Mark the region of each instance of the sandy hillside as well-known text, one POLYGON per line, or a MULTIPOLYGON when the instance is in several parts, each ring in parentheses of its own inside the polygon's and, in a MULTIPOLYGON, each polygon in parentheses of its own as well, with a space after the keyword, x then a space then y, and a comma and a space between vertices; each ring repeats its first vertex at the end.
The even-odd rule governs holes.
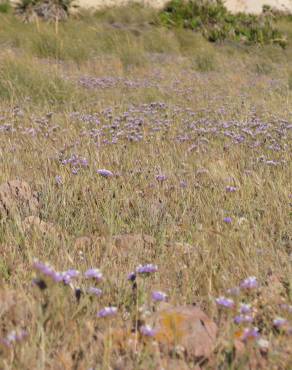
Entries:
MULTIPOLYGON (((262 6, 266 4, 281 10, 287 10, 292 12, 292 0, 226 0, 226 5, 232 12, 243 11, 257 13, 261 12, 262 6)), ((127 0, 77 0, 81 6, 86 7, 100 7, 112 5, 120 5, 129 1, 127 0)), ((144 2, 145 4, 149 4, 156 7, 160 7, 168 1, 166 0, 137 0, 137 2, 144 2)))
POLYGON ((292 10, 292 0, 226 0, 226 5, 230 10, 234 12, 243 11, 255 13, 260 13, 262 10, 263 5, 269 5, 280 10, 287 10, 291 12, 292 10))

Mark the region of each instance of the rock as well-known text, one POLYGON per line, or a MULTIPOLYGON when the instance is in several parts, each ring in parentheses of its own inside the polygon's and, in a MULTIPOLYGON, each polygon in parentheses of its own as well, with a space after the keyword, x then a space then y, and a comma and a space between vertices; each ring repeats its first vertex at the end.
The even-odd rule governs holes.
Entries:
POLYGON ((17 214, 23 215, 24 214, 36 214, 39 206, 39 202, 36 193, 32 191, 28 183, 24 181, 18 180, 13 180, 7 182, 0 185, 0 216, 5 218, 17 214))
POLYGON ((156 332, 155 339, 160 343, 162 350, 171 351, 173 352, 178 346, 188 359, 208 359, 213 350, 216 338, 217 330, 217 326, 203 311, 196 307, 190 306, 178 306, 178 307, 163 308, 153 315, 151 325, 156 332))
POLYGON ((144 249, 152 247, 155 243, 155 238, 149 235, 143 234, 120 234, 122 235, 117 235, 113 237, 113 240, 116 251, 119 254, 125 255, 129 253, 131 251, 143 248, 144 249))
POLYGON ((55 227, 53 223, 42 221, 39 217, 35 216, 28 216, 30 217, 26 217, 22 223, 22 225, 24 232, 28 232, 33 229, 39 232, 44 236, 47 237, 56 238, 60 238, 65 235, 64 234, 61 230, 59 230, 55 227))

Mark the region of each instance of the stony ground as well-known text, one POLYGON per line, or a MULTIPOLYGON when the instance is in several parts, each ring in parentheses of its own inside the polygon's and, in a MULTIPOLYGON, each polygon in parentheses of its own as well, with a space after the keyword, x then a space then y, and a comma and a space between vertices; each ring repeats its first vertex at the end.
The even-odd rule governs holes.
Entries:
MULTIPOLYGON (((23 24, 9 16, 0 16, 0 249, 0 369, 291 369, 292 302, 291 289, 291 207, 292 203, 291 172, 292 87, 291 45, 285 50, 272 46, 211 45, 197 35, 186 32, 168 32, 122 18, 111 14, 111 23, 90 18, 69 21, 66 25, 23 24)), ((291 30, 292 24, 282 24, 284 30, 291 30)))

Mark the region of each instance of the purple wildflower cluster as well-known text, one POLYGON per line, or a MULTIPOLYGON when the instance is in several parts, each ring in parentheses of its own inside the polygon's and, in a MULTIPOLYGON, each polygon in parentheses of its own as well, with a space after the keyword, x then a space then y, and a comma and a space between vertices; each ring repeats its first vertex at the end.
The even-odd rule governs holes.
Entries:
POLYGON ((99 269, 95 268, 90 268, 92 269, 88 269, 84 274, 84 277, 88 279, 93 279, 97 281, 97 282, 102 280, 103 279, 103 275, 99 269))
POLYGON ((115 176, 114 175, 110 170, 104 169, 100 169, 96 171, 98 172, 97 173, 103 177, 107 178, 115 176))
POLYGON ((157 86, 157 82, 153 79, 153 81, 146 79, 140 79, 132 80, 127 78, 117 77, 100 77, 84 76, 79 79, 79 84, 83 87, 87 89, 101 89, 99 90, 110 89, 120 87, 120 88, 137 89, 155 87, 157 86))
POLYGON ((52 279, 53 281, 57 283, 62 282, 67 285, 71 283, 72 279, 73 279, 79 276, 80 272, 74 269, 70 269, 66 271, 61 272, 57 271, 51 266, 48 264, 36 260, 33 265, 34 269, 41 273, 44 277, 48 277, 52 279))
POLYGON ((167 301, 168 297, 166 293, 159 291, 155 291, 153 292, 152 293, 152 299, 157 302, 166 301, 167 301))
MULTIPOLYGON (((75 289, 76 294, 80 299, 80 294, 83 293, 81 289, 74 286, 73 280, 78 278, 80 280, 82 277, 87 280, 93 280, 96 284, 103 280, 103 274, 99 269, 95 268, 91 268, 87 270, 82 275, 77 269, 71 269, 61 272, 56 271, 51 265, 35 260, 33 266, 40 276, 33 280, 33 283, 41 289, 46 289, 47 287, 48 279, 55 283, 62 283, 70 286, 75 289)), ((96 296, 100 296, 102 294, 102 290, 96 287, 89 287, 88 289, 84 289, 88 294, 96 296)))
POLYGON ((77 175, 79 172, 82 168, 86 168, 89 166, 88 161, 86 158, 78 156, 77 154, 72 154, 70 157, 61 161, 61 164, 65 166, 68 165, 70 166, 72 174, 77 175))
POLYGON ((139 265, 136 269, 136 273, 141 274, 147 274, 154 273, 158 271, 158 266, 156 265, 151 264, 147 264, 145 265, 139 265))
POLYGON ((140 332, 143 336, 148 337, 154 337, 156 333, 156 330, 154 329, 149 325, 144 325, 140 327, 140 332))
POLYGON ((5 337, 0 339, 0 343, 1 343, 7 347, 11 347, 18 342, 20 342, 24 340, 28 335, 28 332, 25 330, 12 330, 12 331, 8 333, 5 337))
POLYGON ((106 307, 100 310, 97 315, 99 318, 103 318, 115 316, 116 315, 118 310, 117 307, 109 306, 110 307, 106 307))
MULTIPOLYGON (((234 316, 233 321, 235 324, 241 326, 242 330, 238 331, 240 339, 244 342, 251 339, 261 340, 263 343, 263 345, 269 343, 264 339, 260 337, 260 333, 258 328, 250 326, 255 320, 257 309, 253 308, 251 304, 239 301, 241 293, 245 298, 250 296, 250 292, 253 290, 257 291, 259 284, 257 279, 254 275, 243 280, 238 286, 227 290, 227 294, 234 296, 236 300, 222 296, 215 299, 216 304, 221 308, 226 310, 231 310, 238 313, 234 316)), ((273 320, 272 324, 276 329, 288 328, 289 333, 289 321, 286 319, 281 317, 277 317, 273 320)), ((279 305, 280 307, 285 310, 289 312, 289 308, 290 306, 286 304, 279 305)), ((262 343, 260 341, 259 345, 262 343)), ((292 327, 290 330, 292 331, 292 327)))

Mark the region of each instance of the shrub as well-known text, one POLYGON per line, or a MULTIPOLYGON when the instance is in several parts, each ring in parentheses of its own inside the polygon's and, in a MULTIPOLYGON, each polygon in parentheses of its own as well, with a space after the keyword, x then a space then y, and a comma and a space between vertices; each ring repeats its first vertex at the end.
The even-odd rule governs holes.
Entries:
POLYGON ((0 0, 0 13, 9 13, 11 9, 11 6, 9 1, 7 0, 0 0))
POLYGON ((222 0, 191 0, 187 1, 181 0, 171 0, 160 14, 160 23, 168 27, 181 27, 199 31, 211 42, 223 41, 227 39, 252 43, 264 44, 269 43, 277 43, 285 47, 285 40, 280 31, 275 28, 272 13, 266 12, 260 15, 254 15, 241 13, 233 14, 226 9, 222 0))
POLYGON ((16 13, 22 17, 26 21, 30 21, 38 17, 48 21, 63 20, 67 19, 71 7, 75 7, 74 3, 73 5, 74 0, 20 0, 16 5, 16 13))

